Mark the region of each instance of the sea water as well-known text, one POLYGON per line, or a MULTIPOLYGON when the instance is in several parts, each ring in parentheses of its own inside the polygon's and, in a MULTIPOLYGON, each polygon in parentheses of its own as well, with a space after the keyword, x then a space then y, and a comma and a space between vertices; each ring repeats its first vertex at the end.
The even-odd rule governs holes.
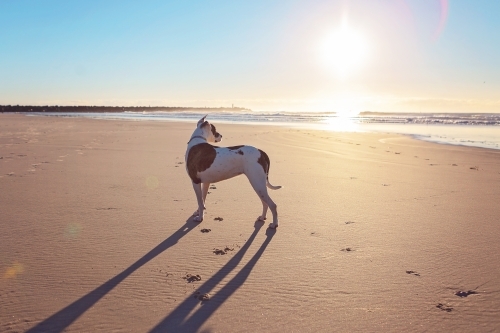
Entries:
MULTIPOLYGON (((417 139, 444 144, 460 145, 496 149, 500 149, 500 114, 462 114, 398 113, 386 113, 366 112, 354 115, 338 114, 334 112, 255 112, 251 111, 237 112, 218 112, 210 111, 209 119, 215 122, 226 123, 273 125, 300 128, 308 128, 342 132, 382 132, 409 135, 417 139)), ((191 122, 196 121, 206 115, 201 113, 185 111, 179 112, 163 112, 159 111, 126 112, 100 113, 66 113, 62 112, 54 113, 35 113, 27 115, 37 115, 71 117, 86 117, 98 119, 153 120, 160 121, 176 121, 191 122)))

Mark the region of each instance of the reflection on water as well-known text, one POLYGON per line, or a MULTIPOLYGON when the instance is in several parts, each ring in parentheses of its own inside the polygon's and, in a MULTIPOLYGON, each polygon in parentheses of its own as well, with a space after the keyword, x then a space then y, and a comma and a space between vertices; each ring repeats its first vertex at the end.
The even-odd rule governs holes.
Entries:
POLYGON ((360 129, 366 132, 383 132, 409 135, 414 138, 426 141, 445 144, 459 145, 495 149, 500 149, 500 126, 470 125, 435 125, 413 124, 361 124, 360 129))
MULTIPOLYGON (((500 114, 423 114, 397 113, 363 112, 358 114, 350 111, 340 112, 246 112, 212 112, 208 115, 210 120, 223 124, 248 124, 273 125, 297 128, 309 128, 342 132, 383 132, 403 134, 419 139, 438 143, 471 146, 496 149, 500 149, 500 114)), ((37 116, 84 117, 99 119, 110 119, 160 121, 178 121, 193 122, 206 115, 196 112, 145 112, 87 113, 35 113, 26 115, 37 116)), ((146 186, 152 190, 159 184, 153 178, 146 181, 146 186)))
POLYGON ((350 114, 346 113, 340 113, 336 115, 327 118, 322 122, 326 125, 326 129, 329 130, 339 132, 360 132, 360 124, 356 122, 354 117, 350 114))

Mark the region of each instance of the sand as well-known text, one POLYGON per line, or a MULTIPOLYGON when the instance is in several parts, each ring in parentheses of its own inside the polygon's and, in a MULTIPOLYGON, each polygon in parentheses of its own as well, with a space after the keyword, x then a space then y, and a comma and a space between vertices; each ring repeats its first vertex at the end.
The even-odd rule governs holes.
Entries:
POLYGON ((251 144, 265 150, 271 158, 270 182, 285 187, 269 193, 278 206, 280 225, 277 231, 267 229, 267 223, 255 222, 261 211, 261 203, 244 176, 215 184, 207 198, 207 213, 203 223, 192 222, 191 215, 196 208, 195 196, 183 164, 186 144, 195 126, 189 123, 116 121, 0 114, 0 332, 425 332, 500 332, 500 151, 427 143, 392 134, 338 133, 264 126, 216 124, 225 145, 251 144))

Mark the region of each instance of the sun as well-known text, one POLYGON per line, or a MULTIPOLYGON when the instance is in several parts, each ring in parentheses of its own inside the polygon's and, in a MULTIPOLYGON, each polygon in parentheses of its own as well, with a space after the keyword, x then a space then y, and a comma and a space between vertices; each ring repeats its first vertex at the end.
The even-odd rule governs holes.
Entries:
POLYGON ((362 68, 366 61, 368 50, 368 44, 362 33, 350 27, 345 20, 340 27, 328 33, 321 43, 320 54, 322 65, 337 75, 338 77, 343 78, 350 76, 362 68))

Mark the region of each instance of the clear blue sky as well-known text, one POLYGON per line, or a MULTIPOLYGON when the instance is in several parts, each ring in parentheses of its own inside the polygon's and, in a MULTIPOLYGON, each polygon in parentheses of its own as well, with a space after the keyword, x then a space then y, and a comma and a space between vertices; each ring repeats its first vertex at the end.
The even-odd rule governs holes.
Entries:
POLYGON ((277 1, 267 0, 237 1, 103 1, 0 0, 0 104, 222 106, 239 105, 257 110, 324 111, 387 111, 500 112, 500 1, 438 0, 277 1), (339 31, 351 31, 339 39, 328 39, 339 31), (358 36, 360 41, 354 46, 352 36, 358 36))

